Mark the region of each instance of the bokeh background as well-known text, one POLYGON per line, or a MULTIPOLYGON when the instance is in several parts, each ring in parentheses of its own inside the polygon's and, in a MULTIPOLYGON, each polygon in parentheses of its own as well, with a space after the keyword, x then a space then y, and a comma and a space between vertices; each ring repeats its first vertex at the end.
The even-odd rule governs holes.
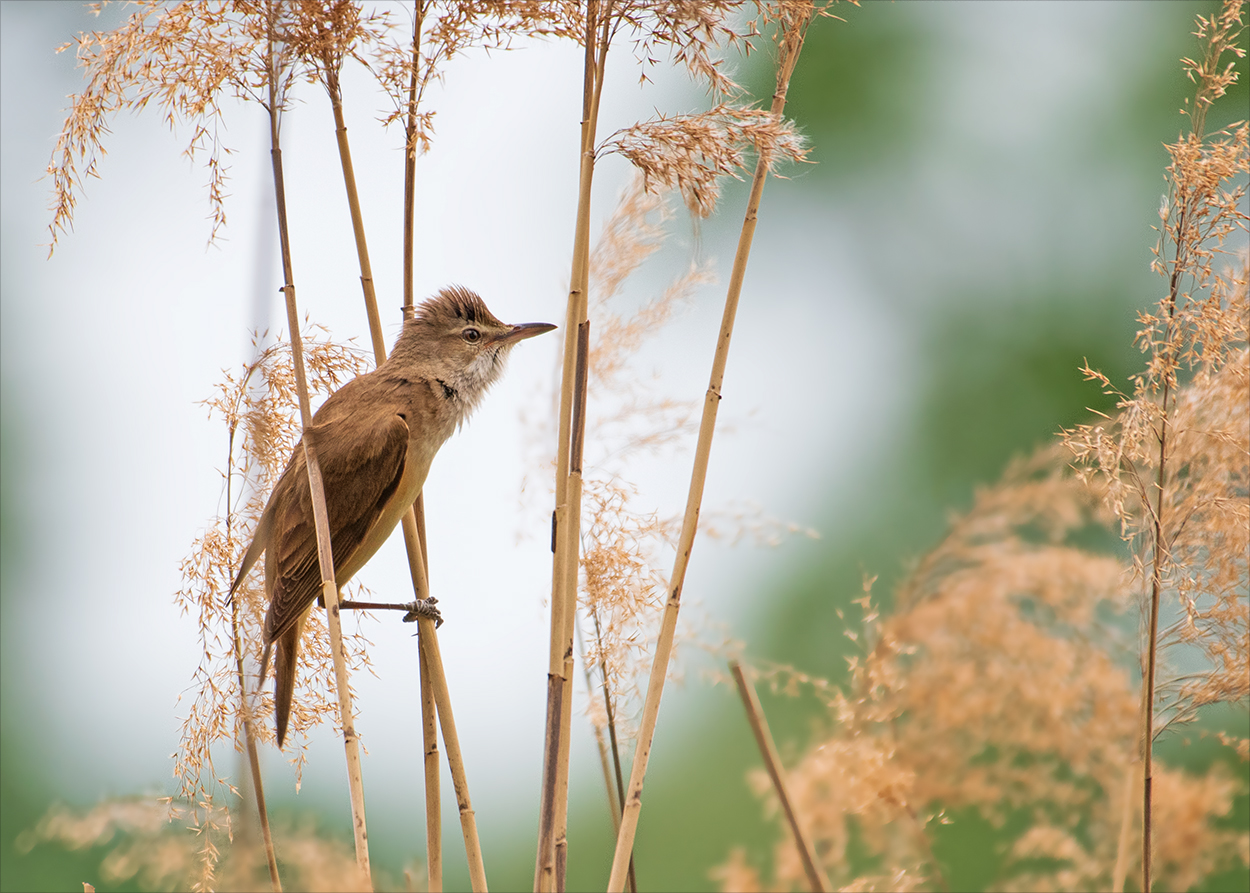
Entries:
MULTIPOLYGON (((887 597, 893 581, 1008 460, 1108 402, 1077 370, 1085 359, 1121 381, 1137 368, 1135 311, 1157 301, 1161 283, 1148 269, 1164 169, 1189 87, 1176 60, 1195 51, 1191 24, 1212 2, 1098 3, 869 3, 812 27, 787 108, 813 142, 813 161, 768 184, 731 356, 705 506, 753 505, 822 533, 765 549, 700 540, 685 590, 707 639, 722 625, 754 656, 837 677, 846 648, 836 611, 858 595, 864 571, 887 597)), ((69 889, 98 878, 104 850, 14 849, 15 838, 56 802, 87 808, 102 798, 168 792, 185 691, 198 659, 194 623, 173 608, 181 558, 220 506, 225 431, 202 407, 221 371, 249 358, 251 329, 284 329, 263 111, 230 105, 221 139, 234 150, 225 236, 209 247, 205 173, 154 110, 115 119, 100 173, 79 204, 74 231, 47 257, 50 182, 42 178, 71 94, 81 87, 72 52, 52 52, 80 30, 115 27, 125 10, 90 17, 79 3, 0 3, 2 486, 0 561, 0 888, 69 889)), ((493 889, 527 889, 532 879, 542 728, 549 570, 542 479, 527 464, 532 445, 522 420, 548 407, 559 345, 556 337, 526 343, 476 418, 443 449, 427 486, 432 584, 446 606, 442 641, 493 889)), ((580 49, 533 41, 508 52, 458 58, 433 96, 438 138, 418 166, 417 294, 457 281, 475 288, 505 321, 562 320, 575 201, 580 49)), ((700 890, 733 845, 767 865, 774 835, 744 777, 759 760, 734 692, 707 679, 717 660, 687 647, 681 683, 666 693, 637 845, 641 889, 700 890)), ((283 129, 300 307, 337 337, 367 338, 328 104, 319 87, 307 87, 283 129)), ((357 682, 374 864, 397 877, 423 846, 414 642, 399 624, 364 621, 378 677, 357 682)), ((348 120, 388 337, 399 330, 402 136, 375 125, 383 104, 359 71, 348 78, 348 120)), ((711 285, 640 357, 638 371, 676 399, 701 398, 724 293, 711 285)), ((313 815, 326 832, 350 839, 341 747, 328 732, 318 735, 300 793, 280 754, 266 755, 267 789, 280 817, 313 815)), ((602 887, 611 857, 611 830, 591 738, 584 723, 575 742, 569 888, 602 887)), ((639 303, 697 256, 727 277, 746 193, 730 183, 719 215, 696 226, 679 214, 666 249, 636 277, 626 298, 639 303)), ((601 134, 654 113, 698 110, 706 99, 679 73, 658 66, 645 86, 624 43, 609 66, 601 134)), ((953 889, 983 889, 997 859, 987 828, 939 827, 934 847, 953 889)), ((683 504, 690 451, 637 467, 634 481, 659 510, 683 504)), ((765 697, 775 734, 790 753, 805 743, 813 705, 765 697)), ((361 576, 376 593, 404 592, 403 550, 391 542, 361 576)), ((602 221, 631 176, 625 161, 610 157, 597 169, 596 219, 602 221)), ((452 809, 444 817, 448 889, 468 885, 452 809)), ((771 93, 769 57, 762 52, 736 64, 758 96, 771 93)), ((1246 116, 1245 74, 1209 123, 1246 116)), ((1165 758, 1200 768, 1210 749, 1165 747, 1165 758)), ((1236 889, 1244 878, 1221 876, 1210 887, 1236 889)))

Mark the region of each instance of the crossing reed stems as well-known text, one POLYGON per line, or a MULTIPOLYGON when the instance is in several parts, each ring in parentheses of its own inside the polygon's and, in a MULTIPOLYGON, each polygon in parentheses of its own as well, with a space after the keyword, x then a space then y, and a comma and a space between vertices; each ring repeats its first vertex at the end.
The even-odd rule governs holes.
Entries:
MULTIPOLYGON (((308 472, 322 581, 322 596, 325 602, 346 756, 357 866, 363 887, 372 888, 359 743, 355 727, 342 635, 338 589, 336 583, 322 476, 313 442, 306 436, 301 438, 308 472)), ((302 350, 287 217, 279 130, 280 112, 275 27, 278 5, 272 0, 268 4, 267 67, 268 111, 270 119, 271 154, 284 281, 283 287, 292 349, 292 358, 300 407, 302 430, 306 433, 313 424, 302 350)))

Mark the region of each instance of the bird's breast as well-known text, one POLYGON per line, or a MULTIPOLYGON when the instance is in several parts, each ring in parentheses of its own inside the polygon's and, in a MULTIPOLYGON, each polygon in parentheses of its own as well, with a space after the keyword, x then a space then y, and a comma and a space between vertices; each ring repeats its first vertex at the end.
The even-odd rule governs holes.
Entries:
POLYGON ((441 431, 433 432, 434 437, 420 436, 428 428, 419 428, 409 439, 403 471, 398 485, 367 532, 360 546, 342 568, 335 568, 338 585, 342 586, 363 567, 389 537, 408 509, 412 506, 423 487, 434 457, 446 438, 441 431))

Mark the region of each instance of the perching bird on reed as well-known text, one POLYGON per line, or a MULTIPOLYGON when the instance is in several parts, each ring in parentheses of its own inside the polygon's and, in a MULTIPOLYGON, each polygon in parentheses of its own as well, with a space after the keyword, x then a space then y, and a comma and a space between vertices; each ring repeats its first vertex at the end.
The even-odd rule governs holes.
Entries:
MULTIPOLYGON (((512 345, 556 327, 545 323, 510 325, 500 322, 476 294, 462 287, 448 287, 423 304, 405 325, 388 359, 374 371, 348 382, 326 400, 303 435, 311 438, 322 473, 337 586, 342 587, 373 556, 420 494, 436 451, 469 416, 492 383, 498 379, 512 345)), ((309 611, 323 590, 305 456, 302 441, 296 447, 270 497, 231 589, 231 595, 264 551, 265 588, 269 606, 265 619, 261 682, 265 678, 271 651, 274 655, 276 729, 279 748, 283 745, 290 715, 301 631, 309 611)))

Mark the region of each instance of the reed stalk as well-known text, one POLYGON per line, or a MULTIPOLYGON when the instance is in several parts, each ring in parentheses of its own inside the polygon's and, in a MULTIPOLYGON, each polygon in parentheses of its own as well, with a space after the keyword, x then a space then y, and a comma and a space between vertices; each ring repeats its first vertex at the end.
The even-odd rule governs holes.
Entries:
MULTIPOLYGON (((607 726, 609 735, 615 780, 615 798, 610 797, 616 807, 613 818, 614 832, 619 834, 622 806, 624 799, 624 786, 619 745, 611 696, 605 652, 603 648, 602 632, 597 613, 593 614, 596 632, 596 638, 601 657, 600 668, 607 726)), ((627 886, 629 893, 637 893, 637 886, 634 855, 631 851, 628 873, 627 886)))
MULTIPOLYGON (((684 579, 696 531, 730 341, 756 223, 763 188, 770 166, 770 153, 763 151, 757 161, 746 211, 729 283, 724 312, 703 409, 686 507, 667 599, 650 675, 621 823, 608 886, 609 893, 619 893, 623 890, 641 809, 641 796, 647 766, 653 743, 659 707, 671 657, 684 579)), ((797 61, 813 11, 810 4, 786 20, 781 38, 776 86, 770 113, 779 121, 783 112, 790 79, 797 61)))
POLYGON ((470 876, 472 893, 485 893, 488 889, 474 813, 471 803, 464 766, 457 735, 450 697, 433 621, 422 616, 417 622, 426 634, 421 639, 422 652, 431 671, 431 681, 446 753, 451 772, 458 805, 470 876))
POLYGON ((1133 760, 1126 769, 1121 808, 1121 823, 1117 841, 1117 851, 1112 876, 1112 893, 1123 893, 1127 874, 1131 841, 1134 795, 1137 785, 1136 778, 1138 763, 1133 760))
MULTIPOLYGON (((1164 518, 1168 432, 1168 417, 1172 380, 1176 363, 1172 341, 1175 330, 1174 324, 1184 259, 1183 245, 1178 241, 1167 297, 1168 320, 1163 345, 1167 356, 1163 371, 1160 427, 1158 432, 1159 450, 1151 533, 1151 584, 1146 661, 1146 670, 1143 681, 1143 796, 1142 889, 1147 893, 1152 890, 1153 760, 1154 718, 1159 630, 1159 612, 1167 550, 1164 540, 1164 518)), ((1187 208, 1182 204, 1177 232, 1184 233, 1187 208)))
POLYGON ((371 265, 343 110, 342 98, 338 69, 331 66, 330 60, 326 60, 326 86, 330 96, 335 125, 335 134, 348 201, 360 271, 360 276, 370 335, 376 363, 380 366, 387 354, 378 308, 371 265))
POLYGON ((587 303, 590 246, 589 229, 591 189, 593 181, 595 133, 613 3, 590 0, 586 8, 583 101, 580 141, 579 187, 569 297, 567 302, 557 455, 551 626, 539 838, 534 885, 535 891, 562 890, 567 854, 567 801, 573 650, 580 535, 581 489, 581 445, 584 441, 585 394, 589 327, 587 303))
MULTIPOLYGON (((418 625, 420 665, 420 694, 422 715, 426 818, 427 890, 436 893, 442 890, 441 810, 441 781, 437 735, 437 719, 431 671, 422 639, 426 634, 424 627, 418 625)), ((411 319, 415 312, 414 278, 415 274, 415 177, 418 89, 418 69, 420 61, 420 40, 426 9, 425 0, 414 0, 412 47, 412 67, 409 83, 405 137, 403 249, 403 319, 411 319)), ((423 579, 428 581, 428 555, 426 547, 423 493, 418 494, 411 515, 404 515, 403 531, 411 569, 414 543, 421 557, 423 579)), ((428 597, 428 592, 416 594, 418 598, 428 597)))
MULTIPOLYGON (((434 714, 436 710, 457 799, 473 893, 487 890, 482 853, 451 705, 450 695, 433 621, 420 617, 418 628, 422 678, 423 734, 425 749, 424 765, 427 791, 427 869, 432 891, 442 889, 441 816, 431 808, 438 806, 438 752, 434 732, 434 714), (427 704, 426 686, 429 692, 427 704)), ((424 537, 424 513, 413 511, 404 517, 405 542, 415 559, 409 563, 418 599, 429 598, 427 565, 422 544, 424 537)))
POLYGON ((420 60, 420 41, 425 13, 425 0, 414 0, 412 47, 412 66, 409 82, 405 136, 403 251, 403 300, 404 318, 408 319, 413 314, 415 262, 414 250, 415 236, 415 171, 417 126, 416 113, 418 101, 418 68, 420 60))
MULTIPOLYGON (((243 722, 245 743, 253 789, 255 796, 272 891, 276 893, 283 893, 267 810, 252 718, 252 711, 247 692, 243 642, 240 620, 240 598, 233 598, 231 602, 233 646, 240 697, 240 714, 243 722)), ((230 430, 226 482, 226 533, 228 542, 232 540, 232 526, 233 504, 232 499, 234 427, 230 430)))
POLYGON ((832 885, 816 857, 808 835, 798 821, 784 776, 782 764, 766 719, 754 688, 746 678, 739 661, 733 660, 728 664, 744 705, 748 720, 792 834, 811 888, 816 893, 827 893, 832 890, 832 885))
MULTIPOLYGON (((309 437, 303 435, 302 440, 308 473, 322 582, 322 595, 325 604, 345 748, 357 864, 363 885, 370 890, 372 885, 365 818, 363 783, 358 737, 356 733, 342 637, 338 589, 336 583, 322 478, 315 448, 309 437)), ((302 431, 306 433, 313 423, 304 365, 287 219, 279 127, 278 73, 275 33, 277 3, 268 2, 267 65, 268 111, 270 119, 271 154, 284 281, 283 288, 290 332, 293 365, 300 408, 302 431)))
MULTIPOLYGON (((600 760, 609 811, 613 824, 614 833, 619 829, 619 802, 617 790, 613 783, 608 747, 603 731, 597 723, 591 723, 600 760)), ((577 635, 587 693, 593 699, 595 685, 591 671, 591 665, 587 658, 584 640, 579 625, 577 631, 577 635)))
MULTIPOLYGON (((330 99, 336 130, 336 138, 357 251, 363 295, 376 365, 381 366, 387 355, 381 325, 369 254, 344 117, 338 62, 328 53, 322 57, 325 85, 330 99)), ((442 890, 441 826, 441 802, 433 682, 425 647, 419 641, 420 665, 419 686, 422 715, 426 818, 427 889, 433 892, 442 890)), ((410 79, 405 137, 404 236, 403 253, 404 275, 404 317, 412 317, 414 302, 413 286, 414 256, 416 91, 421 27, 424 17, 424 3, 416 0, 414 12, 412 73, 410 79)), ((406 551, 416 599, 429 598, 428 573, 423 525, 417 523, 418 509, 423 523, 423 499, 420 493, 415 505, 402 519, 406 551)), ((434 634, 433 626, 420 625, 418 639, 434 634)), ((481 853, 474 825, 471 848, 466 835, 466 846, 481 853)))
POLYGON ((239 598, 232 601, 232 624, 235 646, 236 672, 240 688, 240 703, 249 768, 258 811, 258 815, 270 878, 271 890, 275 893, 283 893, 277 864, 265 799, 255 735, 246 685, 246 674, 244 670, 242 639, 239 621, 239 598))
POLYGON ((419 648, 421 711, 422 717, 426 814, 427 888, 430 893, 441 893, 443 884, 441 841, 440 768, 437 738, 437 720, 431 672, 425 649, 421 647, 419 630, 419 648))
MULTIPOLYGON (((1168 560, 1168 548, 1165 542, 1164 513, 1167 478, 1169 405, 1173 401, 1172 385, 1178 363, 1174 343, 1176 336, 1176 316, 1181 287, 1181 276, 1189 261, 1185 235, 1188 231, 1189 203, 1181 202, 1175 232, 1174 255, 1166 299, 1167 319, 1162 346, 1164 354, 1158 437, 1158 459, 1153 508, 1147 493, 1142 494, 1144 503, 1151 512, 1151 579, 1147 637, 1148 641, 1143 678, 1142 762, 1143 766, 1142 797, 1143 801, 1142 890, 1151 893, 1153 880, 1152 846, 1153 838, 1153 764, 1154 716, 1159 635, 1159 613, 1165 567, 1168 560)), ((1200 101, 1195 103, 1192 133, 1201 140, 1206 107, 1200 101)))

